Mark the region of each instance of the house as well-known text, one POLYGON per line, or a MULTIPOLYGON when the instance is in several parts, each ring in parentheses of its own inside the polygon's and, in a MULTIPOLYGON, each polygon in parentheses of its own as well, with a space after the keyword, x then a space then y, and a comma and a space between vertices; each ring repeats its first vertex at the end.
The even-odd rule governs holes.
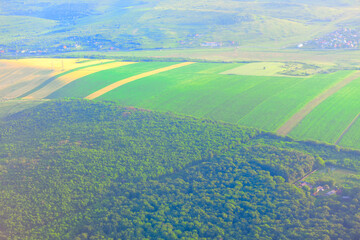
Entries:
POLYGON ((299 186, 301 187, 308 186, 310 188, 312 188, 312 184, 311 186, 308 182, 300 182, 299 186))
POLYGON ((318 186, 316 189, 316 190, 313 194, 315 197, 320 191, 324 191, 324 188, 322 186, 318 186))
POLYGON ((331 190, 333 191, 328 191, 330 192, 326 193, 326 196, 330 196, 336 194, 337 192, 337 190, 331 190))

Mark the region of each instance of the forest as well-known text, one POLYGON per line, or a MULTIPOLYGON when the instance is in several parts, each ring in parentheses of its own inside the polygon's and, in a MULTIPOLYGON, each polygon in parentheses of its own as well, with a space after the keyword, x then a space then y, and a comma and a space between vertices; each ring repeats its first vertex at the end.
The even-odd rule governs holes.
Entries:
POLYGON ((9 116, 0 121, 0 239, 222 239, 360 239, 360 188, 343 188, 341 194, 325 197, 315 197, 308 187, 299 188, 294 183, 309 172, 327 166, 333 166, 360 171, 360 152, 315 142, 298 141, 256 129, 209 120, 124 106, 114 102, 67 99, 46 102, 35 107, 9 116))

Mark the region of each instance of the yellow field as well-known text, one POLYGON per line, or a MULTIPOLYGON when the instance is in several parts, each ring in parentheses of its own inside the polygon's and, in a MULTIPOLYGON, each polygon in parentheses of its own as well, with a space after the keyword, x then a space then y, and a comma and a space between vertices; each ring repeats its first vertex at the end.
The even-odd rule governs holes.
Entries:
POLYGON ((4 60, 0 61, 1 62, 5 62, 9 64, 14 65, 25 67, 35 68, 40 69, 48 69, 60 73, 58 72, 68 71, 76 68, 83 67, 96 64, 103 63, 111 61, 112 60, 98 60, 76 59, 68 59, 46 58, 28 58, 30 59, 8 60, 4 60))
POLYGON ((187 62, 183 63, 177 64, 171 66, 162 68, 155 70, 147 72, 137 75, 121 80, 110 85, 93 93, 86 97, 86 99, 94 99, 116 88, 133 81, 143 78, 153 75, 163 72, 178 68, 192 64, 194 63, 192 62, 187 62))
POLYGON ((96 60, 74 59, 60 59, 46 58, 42 59, 36 58, 34 59, 4 60, 0 60, 0 98, 16 98, 38 86, 48 79, 62 72, 68 71, 76 68, 85 67, 89 65, 104 63, 112 60, 96 60))
POLYGON ((57 90, 70 83, 78 79, 97 72, 114 68, 131 64, 134 64, 134 62, 113 62, 115 63, 110 63, 96 66, 90 67, 73 72, 69 73, 57 78, 56 79, 39 90, 26 97, 26 99, 40 99, 44 98, 57 90))

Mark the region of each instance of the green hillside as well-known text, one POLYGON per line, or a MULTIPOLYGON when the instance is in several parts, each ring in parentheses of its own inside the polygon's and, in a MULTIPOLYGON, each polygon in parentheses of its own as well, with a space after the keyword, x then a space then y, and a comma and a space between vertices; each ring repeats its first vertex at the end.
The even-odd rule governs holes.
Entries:
POLYGON ((294 47, 300 43, 318 37, 342 27, 357 27, 360 20, 357 1, 310 1, 292 2, 276 0, 260 1, 189 1, 162 0, 128 1, 72 1, 11 1, 2 0, 0 31, 1 35, 0 42, 9 53, 18 49, 28 54, 32 51, 44 53, 60 53, 64 51, 95 50, 99 51, 108 50, 115 50, 167 48, 181 47, 185 48, 255 46, 278 48, 290 46, 294 47), (22 30, 20 35, 14 35, 14 31, 22 30), (36 27, 25 27, 29 24, 36 27), (18 25, 25 20, 25 24, 18 25))
MULTIPOLYGON (((47 102, 31 109, 7 117, 0 125, 0 182, 0 239, 179 239, 183 238, 206 239, 301 239, 356 239, 360 234, 357 213, 359 207, 359 190, 355 187, 342 187, 342 194, 315 198, 309 188, 299 188, 292 183, 297 179, 325 163, 353 169, 352 177, 359 177, 359 152, 349 151, 330 146, 297 142, 253 129, 210 121, 120 106, 111 102, 99 102, 79 100, 47 102)), ((342 176, 339 186, 346 185, 347 179, 342 176)))

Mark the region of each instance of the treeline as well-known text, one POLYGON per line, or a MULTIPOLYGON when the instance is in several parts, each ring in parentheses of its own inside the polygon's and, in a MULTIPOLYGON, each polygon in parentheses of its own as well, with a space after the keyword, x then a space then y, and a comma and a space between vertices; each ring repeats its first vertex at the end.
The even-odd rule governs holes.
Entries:
POLYGON ((128 107, 122 107, 112 102, 98 102, 83 100, 59 100, 45 103, 29 110, 12 115, 3 121, 0 128, 0 239, 255 239, 355 239, 360 237, 360 220, 357 213, 360 190, 351 190, 351 199, 343 200, 340 195, 317 200, 307 189, 299 189, 291 183, 298 178, 329 161, 333 164, 345 165, 353 162, 356 167, 360 155, 356 152, 333 151, 331 147, 304 144, 248 128, 206 120, 161 113, 128 107))

